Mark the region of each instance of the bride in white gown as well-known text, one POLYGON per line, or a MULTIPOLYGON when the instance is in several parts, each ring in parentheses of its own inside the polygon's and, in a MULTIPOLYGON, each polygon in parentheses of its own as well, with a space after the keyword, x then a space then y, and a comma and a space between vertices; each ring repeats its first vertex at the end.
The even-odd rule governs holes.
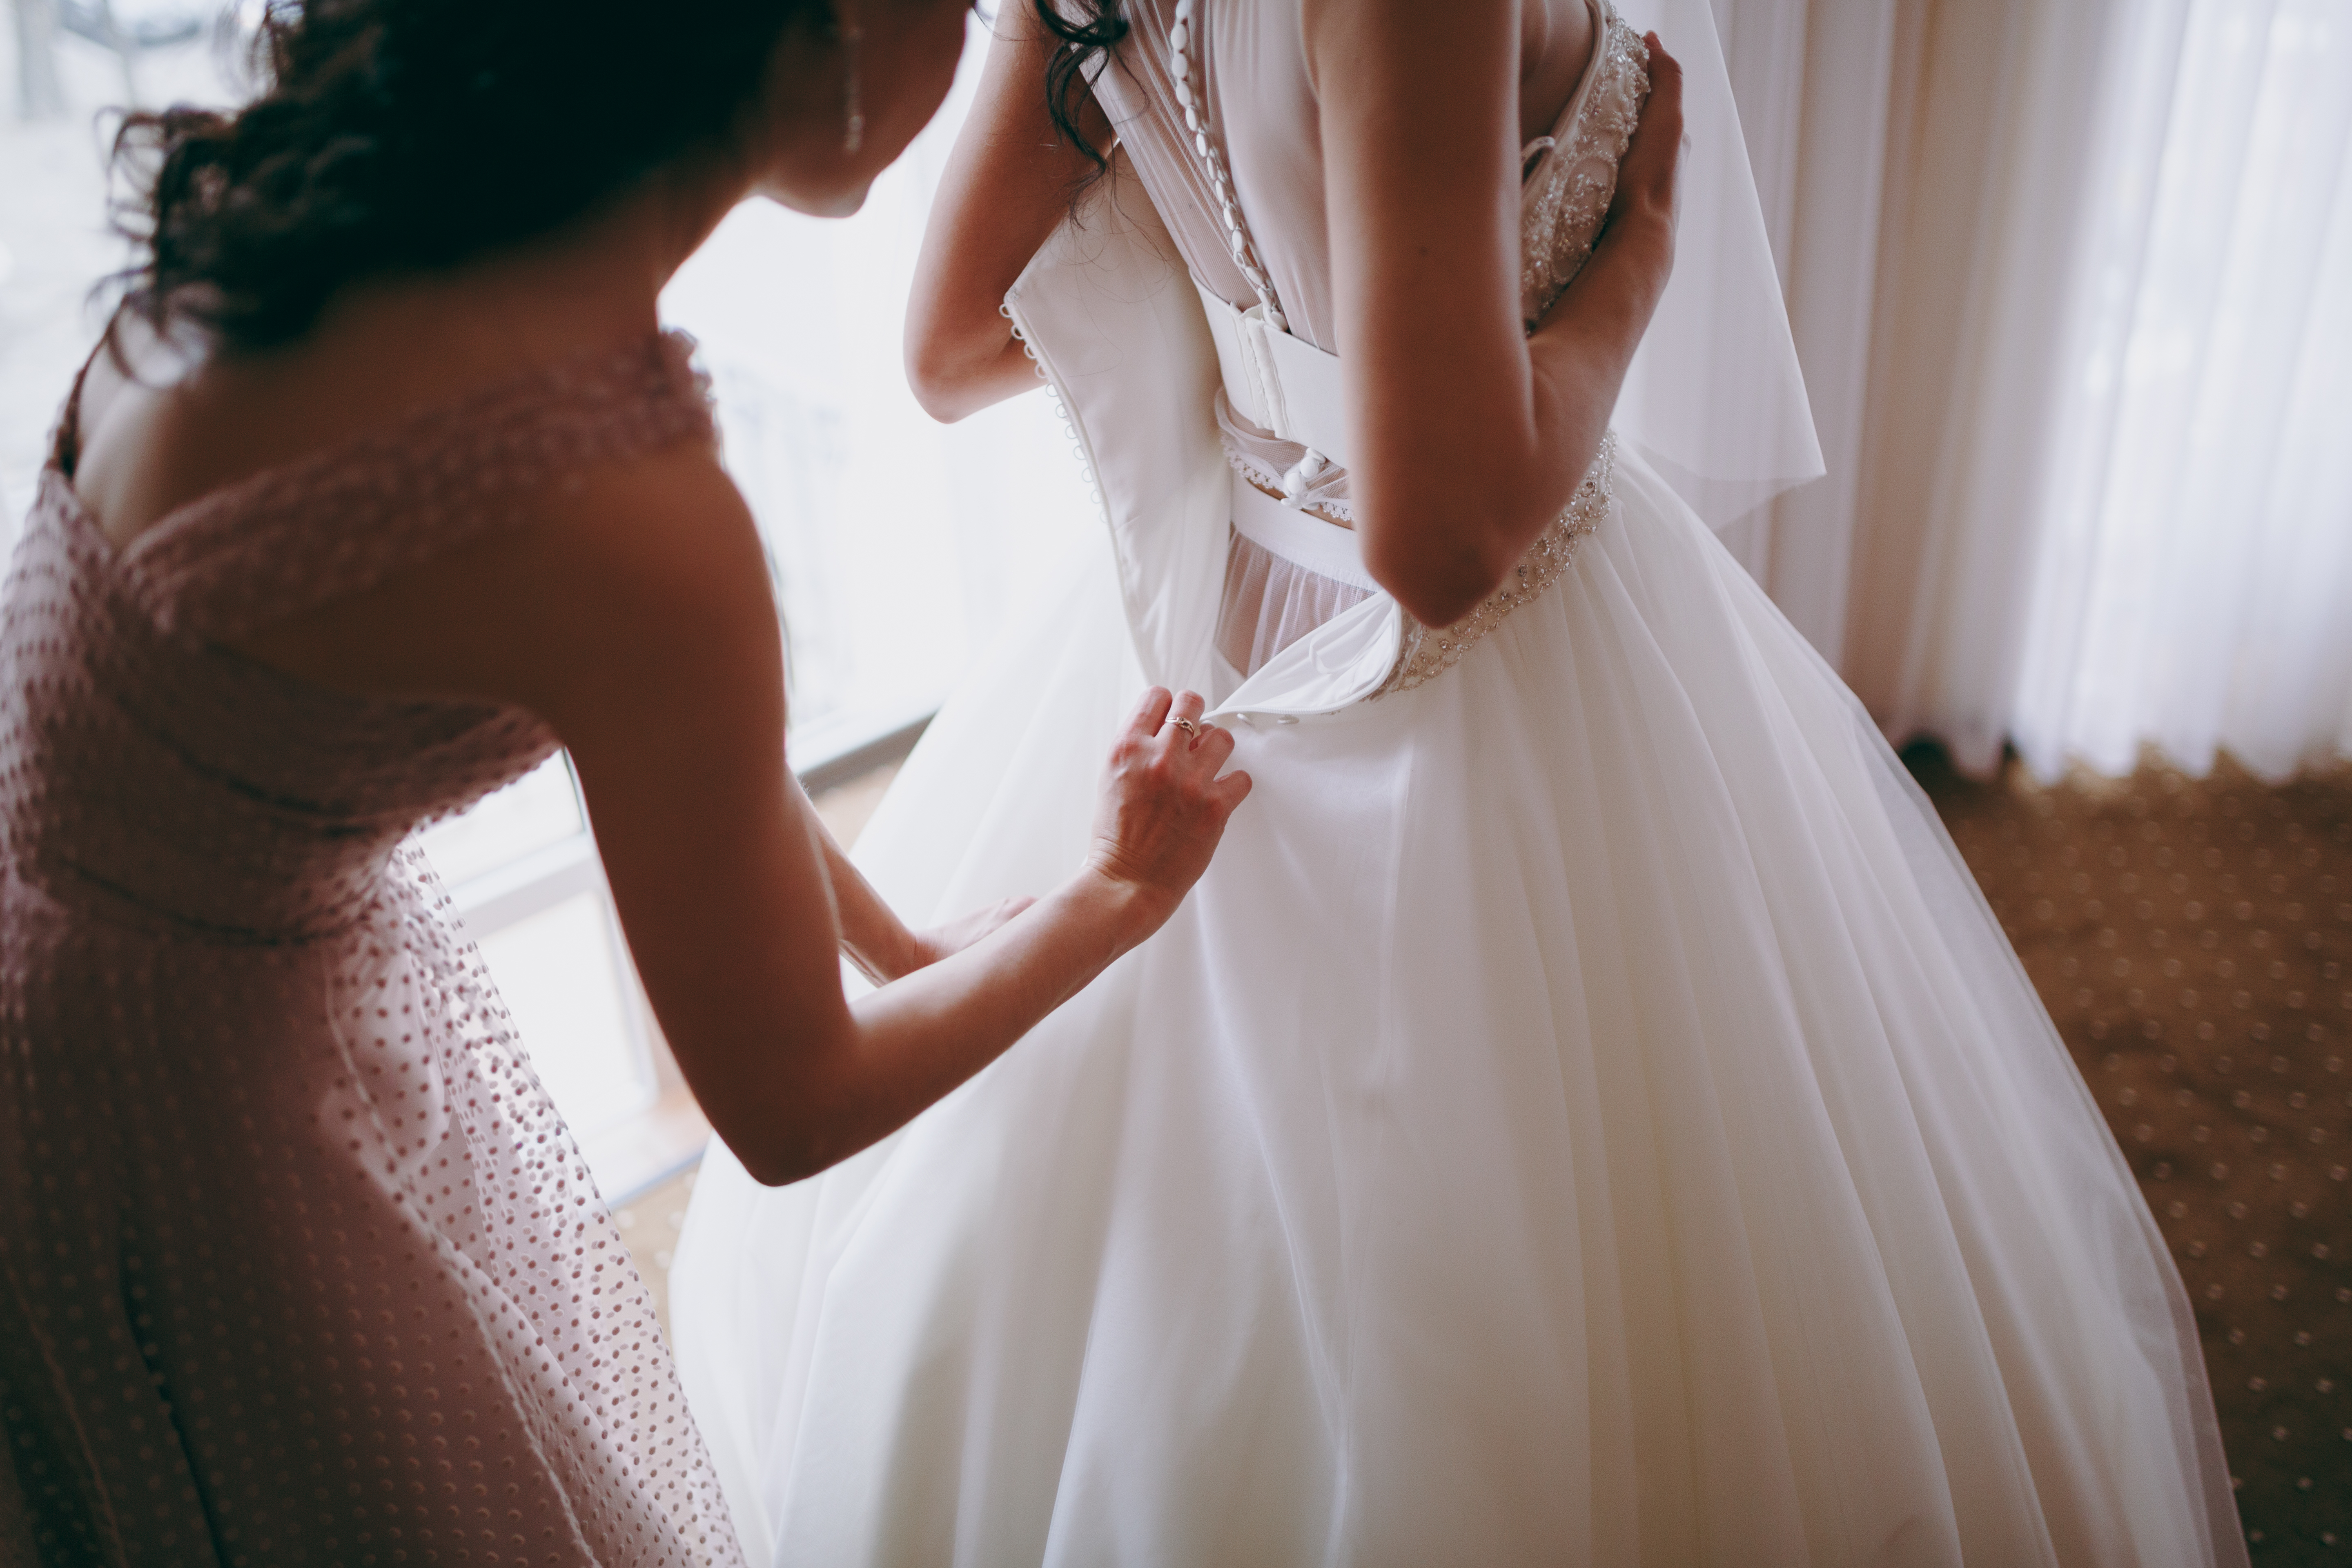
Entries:
MULTIPOLYGON (((1691 135, 1675 272, 1601 438, 1597 420, 1519 566, 1460 625, 1428 632, 1378 584, 1402 558, 1377 534, 1364 386, 1323 350, 1347 342, 1327 186, 1362 171, 1320 134, 1299 0, 1129 0, 1131 28, 1090 90, 1120 138, 1111 174, 1020 275, 1006 308, 1068 412, 1103 495, 1109 538, 1070 563, 1056 611, 1002 646, 931 728, 860 843, 857 860, 910 918, 1039 887, 1083 854, 1097 737, 1147 680, 1213 690, 1255 787, 1208 874, 1171 923, 993 1066, 899 1133, 813 1181, 763 1190, 714 1144, 671 1279, 679 1368, 748 1551, 789 1564, 2210 1564, 2245 1562, 2189 1308, 2158 1229, 2024 974, 1924 799, 1843 687, 1707 528, 1818 468, 1704 0, 1674 0, 1659 31, 1685 53, 1691 135)), ((1647 83, 1643 40, 1596 0, 1568 58, 1521 62, 1567 92, 1550 137, 1530 147, 1520 220, 1530 323, 1591 255, 1647 83)), ((1037 45, 1000 44, 951 183, 1035 147, 989 130, 1042 117, 1037 45)))

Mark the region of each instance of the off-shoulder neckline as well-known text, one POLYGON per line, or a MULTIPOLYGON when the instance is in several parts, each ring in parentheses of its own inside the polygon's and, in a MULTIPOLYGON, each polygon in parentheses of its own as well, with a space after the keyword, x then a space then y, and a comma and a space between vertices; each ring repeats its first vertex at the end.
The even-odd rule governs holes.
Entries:
MULTIPOLYGON (((616 365, 658 353, 683 368, 698 345, 694 337, 681 329, 668 328, 635 342, 583 345, 541 363, 488 383, 453 399, 425 405, 385 425, 365 429, 197 494, 166 510, 127 541, 119 543, 107 534, 55 450, 42 467, 42 481, 59 493, 68 518, 118 563, 131 566, 209 517, 240 507, 279 488, 316 480, 358 462, 394 456, 419 433, 459 422, 509 404, 543 386, 560 391, 591 364, 616 365)), ((77 377, 73 396, 78 403, 81 382, 77 377)), ((73 419, 79 409, 69 407, 65 418, 73 419)))

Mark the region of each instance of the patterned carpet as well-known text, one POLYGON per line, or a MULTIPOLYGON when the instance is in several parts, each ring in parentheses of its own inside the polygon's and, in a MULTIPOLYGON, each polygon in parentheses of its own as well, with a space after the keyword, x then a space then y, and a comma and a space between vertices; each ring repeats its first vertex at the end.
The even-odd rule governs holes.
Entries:
POLYGON ((2352 1563, 2352 767, 2268 787, 2226 762, 2202 781, 2155 765, 2120 782, 2079 777, 2042 789, 2014 767, 1997 784, 1970 784, 1924 747, 1907 755, 1996 909, 2137 1174, 2194 1300, 2248 1542, 2261 1568, 2352 1563))
MULTIPOLYGON (((2194 1299, 2251 1551, 2259 1568, 2352 1568, 2352 766, 2269 787, 2225 763, 2201 781, 2154 765, 2121 782, 2081 777, 2042 789, 2017 768, 1991 785, 1959 779, 1931 747, 1906 754, 1993 903, 2141 1181, 2194 1299)), ((624 1235, 666 1309, 666 1274, 693 1177, 690 1173, 634 1201, 621 1215, 624 1235)), ((846 842, 880 787, 863 780, 819 804, 846 842)))

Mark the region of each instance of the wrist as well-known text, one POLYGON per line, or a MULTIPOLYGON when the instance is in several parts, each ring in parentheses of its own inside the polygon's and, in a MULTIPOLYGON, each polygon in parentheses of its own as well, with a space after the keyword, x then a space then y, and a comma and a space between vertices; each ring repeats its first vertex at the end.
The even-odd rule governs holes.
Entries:
POLYGON ((1122 953, 1141 943, 1171 917, 1180 899, 1123 876, 1090 858, 1068 889, 1088 925, 1112 941, 1116 953, 1122 953))
POLYGON ((890 942, 884 956, 887 979, 895 981, 912 973, 931 963, 936 956, 928 952, 923 936, 901 925, 890 942))
POLYGON ((1640 264, 1645 272, 1655 274, 1660 289, 1672 265, 1675 244, 1675 228, 1672 212, 1648 200, 1633 199, 1611 214, 1600 244, 1640 264))
POLYGON ((844 941, 843 947, 856 966, 877 985, 892 983, 925 966, 930 961, 919 934, 894 921, 890 930, 863 933, 863 940, 844 941))

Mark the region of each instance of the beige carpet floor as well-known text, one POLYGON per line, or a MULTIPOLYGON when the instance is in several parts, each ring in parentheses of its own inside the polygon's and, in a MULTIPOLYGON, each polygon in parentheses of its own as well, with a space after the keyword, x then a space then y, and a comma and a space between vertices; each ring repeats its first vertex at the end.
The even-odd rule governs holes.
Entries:
MULTIPOLYGON (((1990 785, 1959 779, 1931 748, 1907 755, 2000 917, 2140 1180, 2195 1302, 2248 1541, 2259 1568, 2352 1568, 2352 767, 2268 787, 2226 763, 2202 781, 2153 764, 2126 781, 2078 777, 2045 789, 2014 768, 1990 785)), ((666 1313, 667 1269, 693 1178, 689 1172, 621 1209, 622 1230, 666 1313)), ((864 780, 821 805, 846 841, 880 787, 864 780)))

